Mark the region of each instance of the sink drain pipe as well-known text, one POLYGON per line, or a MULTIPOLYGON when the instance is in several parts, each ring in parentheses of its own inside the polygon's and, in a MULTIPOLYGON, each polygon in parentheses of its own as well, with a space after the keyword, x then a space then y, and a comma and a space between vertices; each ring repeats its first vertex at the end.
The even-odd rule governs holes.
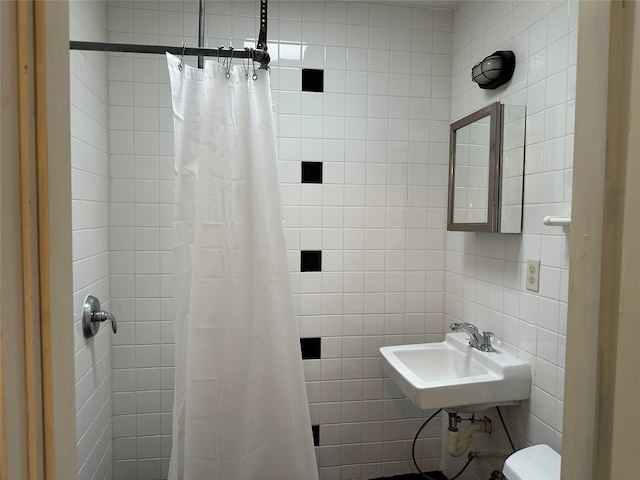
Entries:
POLYGON ((472 440, 472 435, 477 432, 486 433, 491 433, 492 429, 491 420, 485 416, 483 419, 477 420, 472 417, 471 419, 471 423, 461 434, 457 426, 459 418, 456 412, 449 412, 448 443, 448 451, 451 456, 458 457, 464 454, 467 450, 472 440))
MULTIPOLYGON (((472 434, 477 431, 491 433, 491 421, 486 417, 481 420, 477 420, 473 417, 469 419, 472 423, 465 431, 462 436, 462 440, 458 440, 460 435, 456 424, 461 420, 456 412, 449 412, 449 451, 452 456, 461 456, 468 447, 471 441, 472 434), (455 451, 460 449, 460 453, 454 453, 451 448, 452 443, 456 446, 455 451), (451 442, 452 434, 456 437, 455 442, 451 442)), ((421 432, 431 420, 433 420, 443 409, 438 409, 426 420, 422 424, 414 437, 411 450, 413 463, 420 476, 428 480, 434 480, 426 473, 422 472, 416 460, 415 451, 416 443, 421 432)), ((492 457, 506 457, 507 455, 500 452, 470 452, 467 461, 460 471, 453 477, 449 480, 455 480, 460 477, 474 459, 478 459, 492 457)))

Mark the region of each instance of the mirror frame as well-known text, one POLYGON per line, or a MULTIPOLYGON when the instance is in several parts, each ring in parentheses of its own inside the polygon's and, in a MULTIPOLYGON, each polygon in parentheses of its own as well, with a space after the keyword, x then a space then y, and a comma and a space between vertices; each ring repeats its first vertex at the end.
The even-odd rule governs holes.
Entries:
POLYGON ((450 131, 449 182, 447 224, 447 230, 455 231, 498 232, 499 185, 502 127, 502 106, 500 102, 495 102, 451 124, 450 131), (456 143, 456 131, 488 116, 490 119, 489 166, 487 205, 487 221, 482 223, 454 223, 455 165, 456 143))

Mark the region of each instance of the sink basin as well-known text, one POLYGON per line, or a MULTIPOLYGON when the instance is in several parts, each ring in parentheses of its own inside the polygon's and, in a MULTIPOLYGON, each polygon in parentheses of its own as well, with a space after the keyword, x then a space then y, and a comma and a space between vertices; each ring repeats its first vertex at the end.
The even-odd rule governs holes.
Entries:
POLYGON ((468 335, 463 332, 446 334, 444 342, 434 343, 380 347, 384 370, 406 396, 421 409, 446 408, 463 412, 480 411, 496 405, 517 404, 520 400, 529 398, 531 379, 530 368, 527 362, 497 348, 495 352, 483 352, 468 345, 468 335))

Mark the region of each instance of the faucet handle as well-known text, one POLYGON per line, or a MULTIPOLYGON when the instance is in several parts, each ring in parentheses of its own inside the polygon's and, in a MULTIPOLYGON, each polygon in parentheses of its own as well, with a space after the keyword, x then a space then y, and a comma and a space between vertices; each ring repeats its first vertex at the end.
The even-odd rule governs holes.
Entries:
POLYGON ((494 333, 489 331, 484 331, 482 335, 483 335, 483 342, 481 346, 480 347, 481 350, 487 352, 495 352, 495 350, 491 344, 491 339, 494 335, 494 333))
POLYGON ((114 334, 117 333, 117 321, 114 315, 100 308, 100 303, 98 299, 92 295, 88 295, 85 299, 83 306, 82 317, 82 325, 84 336, 88 338, 95 336, 98 331, 100 323, 110 319, 112 328, 114 334))
POLYGON ((92 313, 91 322, 104 322, 110 319, 113 332, 115 335, 117 332, 117 321, 114 315, 104 310, 100 310, 92 313))

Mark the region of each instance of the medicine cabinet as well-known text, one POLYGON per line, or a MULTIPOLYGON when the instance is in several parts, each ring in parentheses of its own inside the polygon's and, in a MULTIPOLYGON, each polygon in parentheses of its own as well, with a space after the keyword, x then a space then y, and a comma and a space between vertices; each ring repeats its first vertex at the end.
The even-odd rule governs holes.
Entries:
POLYGON ((451 124, 450 135, 450 162, 448 216, 448 230, 511 233, 522 233, 526 108, 522 106, 506 105, 496 102, 465 117, 451 124))

